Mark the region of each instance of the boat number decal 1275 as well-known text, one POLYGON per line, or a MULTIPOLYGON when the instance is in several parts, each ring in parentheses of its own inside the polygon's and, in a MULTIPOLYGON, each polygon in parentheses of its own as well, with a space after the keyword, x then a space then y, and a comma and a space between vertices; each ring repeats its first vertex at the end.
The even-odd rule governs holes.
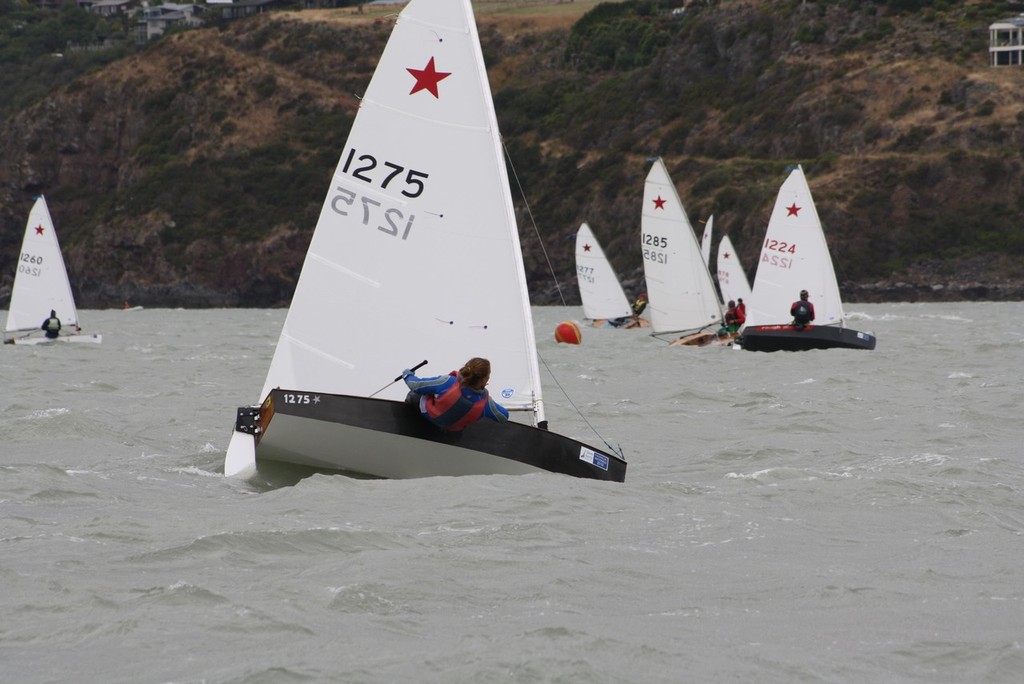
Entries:
POLYGON ((420 196, 425 188, 424 181, 429 177, 427 173, 410 169, 398 164, 388 161, 378 162, 377 158, 369 154, 361 154, 356 157, 356 151, 353 147, 349 151, 341 171, 367 183, 386 189, 397 177, 404 185, 401 194, 411 199, 420 196))
POLYGON ((21 255, 18 267, 18 273, 22 273, 33 276, 39 276, 42 272, 41 266, 43 262, 43 257, 32 255, 24 251, 21 255))
POLYGON ((308 404, 313 403, 310 394, 293 394, 287 393, 282 395, 283 401, 286 404, 308 404))
POLYGON ((643 258, 656 263, 667 264, 668 254, 660 250, 667 248, 667 237, 663 236, 657 236, 645 233, 642 233, 641 238, 643 249, 643 258))

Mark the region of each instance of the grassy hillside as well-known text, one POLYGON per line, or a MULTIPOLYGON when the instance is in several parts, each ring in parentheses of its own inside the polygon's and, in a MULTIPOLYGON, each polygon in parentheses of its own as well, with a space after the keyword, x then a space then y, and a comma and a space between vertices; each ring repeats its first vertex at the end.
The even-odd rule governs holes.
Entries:
MULTIPOLYGON (((643 1, 603 4, 588 2, 481 2, 474 5, 511 168, 525 194, 517 198, 532 294, 536 303, 550 302, 576 299, 571 237, 582 220, 589 222, 627 283, 640 282, 639 199, 650 157, 665 157, 695 226, 713 212, 717 231, 730 235, 743 262, 753 270, 768 214, 787 165, 804 164, 848 298, 1004 297, 1024 294, 1024 70, 987 67, 987 25, 1014 12, 1011 3, 828 0, 733 0, 690 2, 682 15, 668 11, 679 4, 643 1), (557 273, 552 278, 537 232, 557 273)), ((44 96, 20 93, 26 105, 0 123, 0 279, 12 270, 31 195, 46 192, 77 284, 87 305, 105 306, 126 299, 154 304, 270 306, 286 303, 359 98, 390 32, 395 6, 284 12, 173 35, 97 69, 74 73, 44 96)))

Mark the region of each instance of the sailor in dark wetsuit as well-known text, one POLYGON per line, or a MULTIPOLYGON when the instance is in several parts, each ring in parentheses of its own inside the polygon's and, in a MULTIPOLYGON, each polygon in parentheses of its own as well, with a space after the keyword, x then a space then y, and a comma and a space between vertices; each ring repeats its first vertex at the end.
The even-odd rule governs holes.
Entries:
POLYGON ((42 323, 41 328, 45 333, 46 338, 51 339, 56 339, 59 335, 61 328, 61 320, 56 316, 55 310, 51 310, 49 318, 48 318, 42 323))
POLYGON ((808 299, 808 293, 805 289, 800 292, 800 299, 792 304, 790 312, 793 317, 793 325, 798 328, 803 328, 808 326, 815 318, 815 313, 813 304, 808 299))

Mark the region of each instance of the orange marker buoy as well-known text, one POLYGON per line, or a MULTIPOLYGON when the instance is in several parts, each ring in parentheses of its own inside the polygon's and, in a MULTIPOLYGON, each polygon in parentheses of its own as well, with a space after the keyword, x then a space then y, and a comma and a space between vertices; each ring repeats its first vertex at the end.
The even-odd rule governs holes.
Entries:
POLYGON ((575 344, 580 344, 582 337, 579 326, 575 322, 567 321, 563 321, 556 326, 555 335, 556 341, 560 343, 575 344))

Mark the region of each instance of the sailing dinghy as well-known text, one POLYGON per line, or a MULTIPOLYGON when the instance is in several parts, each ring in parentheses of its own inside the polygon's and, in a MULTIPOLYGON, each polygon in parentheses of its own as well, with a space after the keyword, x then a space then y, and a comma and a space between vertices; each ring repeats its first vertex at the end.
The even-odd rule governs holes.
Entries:
POLYGON ((225 475, 250 476, 261 461, 275 461, 373 477, 400 478, 446 475, 556 473, 623 482, 627 463, 610 449, 598 449, 546 429, 533 326, 515 217, 490 90, 470 0, 412 0, 401 13, 361 103, 325 200, 257 406, 240 408, 225 460, 225 475), (408 389, 392 377, 422 358, 430 359, 432 375, 447 374, 475 355, 490 359, 493 371, 489 388, 495 400, 532 423, 479 421, 460 432, 444 432, 423 419, 415 405, 403 402, 408 389))
POLYGON ((65 265, 49 210, 45 198, 39 195, 29 214, 11 295, 10 307, 4 329, 5 344, 32 345, 62 342, 77 343, 101 343, 102 335, 81 333, 78 316, 65 265), (55 338, 45 337, 40 325, 50 316, 52 310, 61 322, 61 333, 55 338))
POLYGON ((717 258, 717 272, 719 288, 723 302, 743 300, 744 304, 749 303, 751 296, 751 288, 741 264, 729 237, 725 235, 720 242, 717 258))
POLYGON ((591 321, 592 327, 620 327, 625 328, 648 327, 649 323, 645 320, 636 316, 610 263, 588 224, 584 222, 577 231, 575 256, 577 271, 577 282, 580 293, 585 318, 591 321))
POLYGON ((641 222, 641 243, 648 298, 648 310, 654 335, 682 334, 673 344, 701 346, 714 342, 717 338, 716 331, 722 321, 722 312, 708 266, 677 192, 662 159, 657 158, 649 171, 645 184, 641 222))
POLYGON ((802 351, 814 349, 844 348, 870 350, 875 348, 876 340, 873 334, 846 328, 840 292, 827 243, 802 167, 798 166, 790 174, 781 187, 769 221, 747 311, 747 323, 736 343, 739 347, 751 351, 802 351), (780 320, 790 317, 790 307, 802 290, 807 290, 815 311, 813 324, 801 327, 780 320))

